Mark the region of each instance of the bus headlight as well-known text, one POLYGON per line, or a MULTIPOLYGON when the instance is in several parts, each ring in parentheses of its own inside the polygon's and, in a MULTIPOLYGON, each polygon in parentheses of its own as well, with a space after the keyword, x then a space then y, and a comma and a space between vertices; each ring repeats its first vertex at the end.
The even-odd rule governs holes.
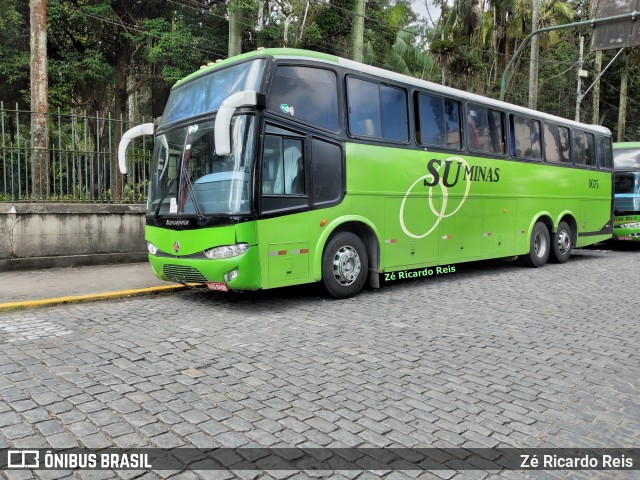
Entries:
POLYGON ((147 242, 147 248, 149 253, 153 255, 156 255, 158 251, 157 247, 153 244, 151 242, 147 242))
POLYGON ((640 228, 640 222, 633 222, 635 223, 632 223, 622 224, 617 227, 622 228, 631 229, 640 228))
POLYGON ((214 259, 219 259, 228 258, 240 255, 244 253, 249 249, 249 245, 245 243, 241 243, 236 245, 222 246, 213 248, 203 251, 207 258, 214 259))

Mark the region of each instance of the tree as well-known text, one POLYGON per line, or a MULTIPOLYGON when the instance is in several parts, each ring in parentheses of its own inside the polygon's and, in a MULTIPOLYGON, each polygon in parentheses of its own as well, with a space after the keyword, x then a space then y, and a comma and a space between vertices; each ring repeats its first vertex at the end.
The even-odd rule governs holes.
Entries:
POLYGON ((394 44, 387 57, 387 66, 392 70, 408 75, 423 79, 427 76, 427 72, 433 65, 433 61, 427 50, 426 41, 426 35, 423 28, 419 25, 410 25, 404 29, 398 30, 394 44))
POLYGON ((363 60, 364 25, 365 17, 365 7, 366 3, 365 0, 356 0, 355 3, 353 13, 353 28, 352 32, 353 38, 352 44, 353 46, 353 52, 352 57, 355 61, 362 62, 363 60))
POLYGON ((45 198, 48 183, 47 179, 48 165, 48 86, 46 14, 46 0, 30 0, 30 48, 31 54, 30 69, 32 124, 32 156, 31 160, 33 193, 34 200, 45 198))
POLYGON ((240 54, 242 49, 242 33, 243 11, 239 0, 228 0, 229 31, 228 40, 228 56, 231 57, 240 54))
POLYGON ((29 28, 28 24, 29 14, 29 3, 15 0, 0 0, 0 99, 13 103, 18 102, 23 103, 29 96, 25 94, 29 89, 29 28))

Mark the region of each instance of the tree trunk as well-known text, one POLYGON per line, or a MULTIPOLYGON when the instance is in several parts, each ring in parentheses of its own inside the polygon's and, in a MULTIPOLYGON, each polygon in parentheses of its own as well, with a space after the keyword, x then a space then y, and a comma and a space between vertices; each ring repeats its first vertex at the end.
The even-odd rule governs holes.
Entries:
POLYGON ((266 19, 268 19, 269 12, 268 5, 268 0, 265 0, 260 2, 258 9, 258 15, 256 29, 256 47, 261 48, 265 46, 265 40, 264 29, 266 26, 266 19))
POLYGON ((228 0, 229 26, 228 56, 231 57, 241 53, 242 35, 242 10, 237 3, 232 0, 228 0))
MULTIPOLYGON (((123 126, 121 122, 124 116, 124 112, 127 98, 127 79, 126 70, 128 59, 128 49, 125 45, 121 45, 116 62, 116 87, 114 103, 115 114, 113 119, 112 130, 114 144, 116 152, 122 135, 121 130, 123 126)), ((112 155, 111 176, 110 182, 112 201, 119 202, 122 198, 122 187, 123 181, 119 169, 119 164, 117 155, 112 155)))
POLYGON ((306 3, 305 11, 299 35, 296 44, 297 47, 301 43, 304 32, 307 17, 310 1, 311 0, 307 0, 306 3))
POLYGON ((364 26, 365 4, 365 0, 355 0, 355 4, 353 12, 352 44, 353 48, 353 60, 359 62, 363 62, 363 48, 364 26))
POLYGON ((48 188, 48 73, 46 15, 46 0, 30 0, 30 65, 32 125, 32 156, 31 160, 32 174, 32 198, 36 200, 43 199, 48 188))
MULTIPOLYGON (((593 110, 592 115, 592 124, 599 124, 600 120, 600 78, 595 83, 593 88, 592 107, 593 110)), ((594 77, 597 78, 600 74, 602 70, 603 51, 597 51, 595 58, 594 73, 594 77)))
MULTIPOLYGON (((528 95, 528 107, 531 109, 537 109, 538 70, 539 54, 539 35, 537 34, 531 38, 530 55, 529 90, 528 95)), ((540 8, 541 0, 533 0, 532 23, 532 32, 538 30, 540 15, 540 8)))
POLYGON ((629 67, 628 62, 625 62, 624 68, 622 73, 620 87, 619 114, 618 121, 617 142, 623 142, 625 137, 626 123, 626 116, 627 104, 629 67))

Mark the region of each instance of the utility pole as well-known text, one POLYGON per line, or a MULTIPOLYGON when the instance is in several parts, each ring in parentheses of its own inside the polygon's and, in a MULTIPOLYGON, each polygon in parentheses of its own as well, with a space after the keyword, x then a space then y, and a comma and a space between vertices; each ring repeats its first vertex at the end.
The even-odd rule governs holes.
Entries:
POLYGON ((552 26, 539 29, 531 33, 525 37, 511 57, 502 74, 501 79, 500 100, 505 100, 505 96, 507 83, 507 78, 512 67, 519 57, 524 48, 528 45, 529 41, 538 34, 557 30, 573 28, 584 26, 594 27, 597 25, 619 22, 625 20, 633 20, 637 18, 639 12, 634 11, 629 13, 602 18, 588 20, 566 24, 552 26))
POLYGON ((578 67, 577 83, 576 106, 575 121, 580 121, 580 104, 582 99, 581 86, 581 81, 583 69, 582 70, 583 64, 584 40, 584 38, 581 34, 580 39, 578 67))
POLYGON ((32 198, 36 200, 44 198, 48 184, 48 75, 46 17, 46 0, 30 0, 30 87, 32 119, 31 123, 32 175, 32 198))
POLYGON ((365 0, 356 0, 353 13, 352 43, 353 47, 353 60, 359 62, 363 62, 363 46, 364 26, 365 4, 365 0))
MULTIPOLYGON (((538 79, 539 49, 539 36, 535 35, 531 40, 530 61, 529 86, 528 107, 532 109, 537 109, 538 79)), ((532 25, 532 32, 538 31, 539 26, 541 0, 533 0, 532 25)))

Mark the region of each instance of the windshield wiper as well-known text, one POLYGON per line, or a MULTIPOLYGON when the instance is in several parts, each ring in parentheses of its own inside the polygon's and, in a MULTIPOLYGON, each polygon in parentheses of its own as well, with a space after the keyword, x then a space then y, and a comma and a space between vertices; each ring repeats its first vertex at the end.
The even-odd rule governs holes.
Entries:
POLYGON ((199 202, 196 197, 196 193, 193 187, 193 184, 186 169, 185 161, 182 165, 182 174, 186 181, 187 190, 189 194, 195 210, 199 221, 209 218, 205 214, 199 202))
POLYGON ((167 187, 164 194, 163 195, 160 199, 154 213, 154 219, 158 219, 160 209, 164 200, 165 200, 169 193, 171 188, 175 182, 176 178, 175 177, 171 179, 171 180, 167 186, 167 187))

